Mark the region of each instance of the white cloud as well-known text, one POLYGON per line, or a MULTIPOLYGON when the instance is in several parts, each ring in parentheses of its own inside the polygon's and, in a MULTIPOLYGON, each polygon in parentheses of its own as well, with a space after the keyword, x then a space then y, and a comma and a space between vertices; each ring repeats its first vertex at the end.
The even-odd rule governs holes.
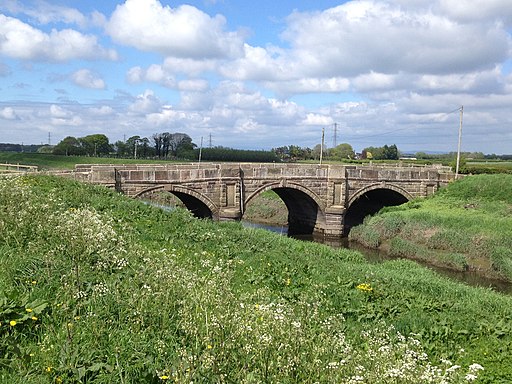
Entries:
POLYGON ((200 79, 193 79, 177 80, 172 71, 168 70, 167 64, 163 66, 154 64, 145 69, 138 66, 128 70, 126 77, 127 81, 133 84, 145 82, 155 83, 167 88, 183 91, 192 91, 199 92, 208 90, 209 86, 208 80, 200 79))
POLYGON ((91 113, 96 116, 104 117, 106 116, 110 116, 114 114, 114 110, 111 106, 103 105, 104 106, 90 108, 91 113))
POLYGON ((204 72, 213 71, 217 69, 218 64, 217 60, 210 59, 206 59, 196 60, 188 58, 183 58, 167 57, 164 62, 163 66, 165 70, 171 73, 181 73, 186 74, 192 76, 197 76, 204 72))
POLYGON ((80 115, 68 109, 55 104, 50 105, 50 121, 53 126, 70 126, 75 127, 82 126, 84 122, 80 115))
POLYGON ((134 101, 129 107, 128 110, 133 113, 138 114, 145 114, 158 112, 161 108, 163 104, 159 98, 155 96, 154 92, 150 90, 146 90, 143 94, 138 95, 134 101))
POLYGON ((99 45, 96 37, 92 35, 85 35, 81 33, 70 29, 58 30, 53 29, 50 33, 46 33, 31 26, 17 19, 5 16, 0 14, 0 54, 16 59, 42 61, 66 61, 78 59, 93 60, 100 59, 117 60, 117 53, 111 49, 106 49, 99 45))
POLYGON ((8 120, 13 120, 18 119, 18 117, 15 111, 12 107, 6 107, 0 110, 0 118, 8 120))
POLYGON ((50 115, 54 118, 69 118, 72 114, 71 112, 57 105, 53 104, 50 107, 50 115))
POLYGON ((190 79, 188 80, 183 80, 178 82, 178 88, 180 91, 191 92, 204 92, 208 90, 209 88, 209 82, 203 79, 190 79))
POLYGON ((434 12, 446 5, 449 0, 440 5, 432 4, 414 7, 410 1, 401 8, 391 2, 373 0, 349 1, 348 3, 319 12, 307 13, 295 12, 287 18, 288 24, 281 37, 290 45, 286 50, 273 47, 252 47, 245 44, 243 57, 224 64, 220 70, 223 76, 239 80, 252 80, 264 82, 265 86, 281 94, 337 92, 348 91, 350 83, 358 91, 368 92, 405 87, 415 78, 410 75, 435 76, 465 75, 474 72, 491 71, 499 64, 511 56, 512 46, 510 35, 502 24, 495 22, 499 0, 492 0, 493 6, 488 5, 489 22, 464 22, 455 18, 451 19, 443 12, 434 12))
POLYGON ((334 123, 332 117, 316 113, 308 113, 302 123, 305 125, 312 126, 319 126, 324 127, 330 125, 334 123))
POLYGON ((105 89, 106 87, 104 80, 95 73, 90 70, 86 69, 80 69, 72 74, 71 77, 72 81, 77 85, 84 88, 95 89, 105 89))
POLYGON ((226 21, 224 17, 219 15, 212 17, 192 6, 186 5, 181 5, 174 9, 168 6, 164 6, 157 0, 128 0, 123 4, 117 6, 106 27, 106 31, 116 42, 145 51, 157 52, 163 55, 181 58, 221 58, 237 56, 241 50, 242 44, 241 37, 235 32, 224 32, 226 21))
POLYGON ((511 46, 509 37, 504 29, 499 25, 471 24, 462 24, 448 18, 442 14, 435 14, 428 10, 409 12, 385 2, 377 1, 353 1, 317 14, 295 13, 289 18, 289 24, 283 36, 293 48, 289 55, 290 60, 302 63, 301 67, 302 75, 333 76, 354 76, 371 72, 390 74, 401 72, 409 73, 439 74, 493 67, 507 57, 511 46))
POLYGON ((472 0, 440 0, 440 11, 447 14, 451 17, 465 21, 480 21, 501 20, 510 25, 512 22, 512 8, 509 0, 486 0, 477 4, 472 0))

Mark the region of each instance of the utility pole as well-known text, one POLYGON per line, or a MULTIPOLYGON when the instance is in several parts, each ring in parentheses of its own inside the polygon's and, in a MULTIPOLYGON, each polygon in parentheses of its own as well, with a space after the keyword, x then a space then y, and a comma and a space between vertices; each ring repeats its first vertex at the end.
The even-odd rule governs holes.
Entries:
POLYGON ((201 162, 202 154, 203 140, 203 136, 201 136, 200 144, 199 155, 199 163, 201 162))
POLYGON ((48 132, 48 144, 50 147, 51 143, 51 132, 48 132))
POLYGON ((320 158, 319 160, 321 166, 322 164, 323 153, 324 143, 324 128, 322 128, 321 146, 320 149, 320 158))
POLYGON ((463 106, 461 106, 460 109, 460 119, 458 135, 458 142, 457 153, 456 166, 455 179, 458 179, 460 162, 461 141, 462 132, 463 116, 463 106))
POLYGON ((212 135, 213 134, 209 133, 209 148, 212 148, 212 135))
POLYGON ((338 124, 336 123, 334 123, 334 127, 333 142, 333 148, 336 148, 337 144, 337 132, 338 124))

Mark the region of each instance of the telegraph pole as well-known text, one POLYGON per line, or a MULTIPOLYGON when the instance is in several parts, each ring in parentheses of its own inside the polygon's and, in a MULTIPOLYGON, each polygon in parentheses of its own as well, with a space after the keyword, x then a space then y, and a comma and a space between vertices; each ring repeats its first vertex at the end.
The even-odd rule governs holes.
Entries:
POLYGON ((203 140, 203 136, 201 136, 200 144, 199 155, 199 163, 201 162, 202 154, 203 140))
POLYGON ((462 128, 463 120, 463 106, 461 106, 460 109, 460 119, 458 135, 458 144, 457 153, 456 166, 455 179, 457 179, 459 174, 460 157, 461 145, 462 128))
POLYGON ((324 143, 324 128, 322 128, 321 146, 320 149, 320 158, 319 160, 321 166, 322 164, 323 153, 324 143))

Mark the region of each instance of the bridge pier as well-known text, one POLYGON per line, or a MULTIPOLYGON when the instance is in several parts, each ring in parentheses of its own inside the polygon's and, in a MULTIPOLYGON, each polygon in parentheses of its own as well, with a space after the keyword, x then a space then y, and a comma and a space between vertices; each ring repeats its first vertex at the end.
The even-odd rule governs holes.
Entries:
POLYGON ((225 208, 220 208, 218 215, 218 220, 221 221, 238 221, 241 219, 242 215, 241 210, 237 208, 229 208, 223 207, 225 208))
POLYGON ((329 238, 340 238, 344 233, 344 218, 346 210, 344 206, 332 206, 325 209, 325 227, 323 230, 324 237, 329 238))

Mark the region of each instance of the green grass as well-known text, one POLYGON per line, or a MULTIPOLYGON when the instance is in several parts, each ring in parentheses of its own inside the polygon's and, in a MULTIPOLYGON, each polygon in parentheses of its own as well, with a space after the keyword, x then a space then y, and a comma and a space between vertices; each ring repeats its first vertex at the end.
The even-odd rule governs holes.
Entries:
POLYGON ((423 260, 438 265, 443 265, 457 269, 471 269, 490 276, 512 281, 512 174, 470 176, 449 185, 431 198, 413 201, 398 207, 385 208, 377 215, 366 220, 363 226, 354 228, 350 234, 351 239, 365 243, 370 233, 373 237, 375 246, 388 247, 393 255, 423 260))
POLYGON ((65 156, 48 154, 30 153, 4 152, 0 152, 0 163, 31 165, 38 166, 40 170, 73 169, 76 164, 134 164, 157 163, 166 163, 171 161, 155 160, 129 159, 108 158, 79 156, 65 156))
POLYGON ((193 219, 186 210, 166 212, 103 189, 53 177, 36 176, 0 180, 0 383, 274 383, 385 383, 440 382, 463 383, 468 374, 478 374, 480 383, 505 382, 512 374, 512 367, 507 364, 512 346, 512 298, 484 289, 465 286, 446 279, 407 260, 368 264, 359 253, 293 240, 266 231, 243 228, 238 222, 221 224, 193 219))

